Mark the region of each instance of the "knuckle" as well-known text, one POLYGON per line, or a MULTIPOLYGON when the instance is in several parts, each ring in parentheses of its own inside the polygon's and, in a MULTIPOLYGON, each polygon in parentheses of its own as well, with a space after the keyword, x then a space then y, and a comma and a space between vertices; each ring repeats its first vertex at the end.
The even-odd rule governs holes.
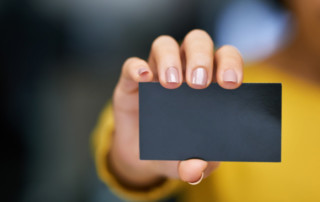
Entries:
POLYGON ((204 30, 200 29, 196 29, 192 30, 186 35, 185 40, 186 41, 192 40, 194 38, 207 37, 211 39, 210 35, 204 30))
POLYGON ((226 66, 241 67, 243 64, 243 60, 240 54, 239 54, 235 52, 234 53, 234 49, 231 50, 226 48, 227 49, 219 49, 216 53, 219 58, 220 62, 218 63, 224 64, 226 66))
POLYGON ((226 53, 230 54, 237 55, 241 57, 240 51, 234 46, 230 45, 225 45, 221 47, 218 51, 222 52, 224 54, 228 54, 226 53))
POLYGON ((194 29, 190 31, 189 34, 192 35, 201 35, 199 36, 204 35, 210 36, 209 35, 205 30, 199 29, 194 29))
POLYGON ((239 67, 241 63, 241 60, 238 59, 240 58, 230 57, 226 60, 226 66, 235 67, 239 67))
POLYGON ((242 62, 242 57, 239 50, 233 46, 231 45, 225 45, 223 46, 216 51, 216 55, 219 57, 228 57, 229 59, 233 59, 238 61, 241 60, 242 62))
POLYGON ((158 37, 153 41, 152 46, 151 50, 152 48, 152 50, 156 49, 163 44, 164 44, 172 42, 176 43, 175 39, 171 36, 167 35, 162 35, 158 37))

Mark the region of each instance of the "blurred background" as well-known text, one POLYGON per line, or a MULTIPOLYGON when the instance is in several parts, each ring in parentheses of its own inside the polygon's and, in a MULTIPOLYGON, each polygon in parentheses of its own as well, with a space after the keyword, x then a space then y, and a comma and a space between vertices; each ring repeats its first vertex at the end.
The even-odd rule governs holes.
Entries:
POLYGON ((277 0, 213 0, 209 1, 163 0, 89 0, 0 0, 0 52, 2 101, 1 108, 2 137, 1 144, 2 153, 1 172, 2 185, 0 201, 42 202, 59 201, 119 201, 97 177, 90 149, 90 134, 94 127, 100 112, 111 96, 119 75, 122 63, 130 56, 136 56, 146 59, 152 42, 159 35, 168 34, 181 41, 187 32, 195 28, 205 29, 214 39, 216 46, 227 44, 235 45, 241 52, 246 62, 252 62, 265 58, 288 40, 283 34, 290 32, 290 14, 286 12, 277 0))

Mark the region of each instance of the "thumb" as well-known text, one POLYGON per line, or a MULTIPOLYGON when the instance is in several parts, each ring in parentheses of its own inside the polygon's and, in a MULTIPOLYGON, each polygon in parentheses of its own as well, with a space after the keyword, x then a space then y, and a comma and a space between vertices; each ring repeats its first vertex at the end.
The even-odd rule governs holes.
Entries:
POLYGON ((178 166, 178 170, 181 180, 190 183, 194 183, 202 180, 204 173, 205 170, 208 166, 208 162, 198 159, 188 159, 190 160, 181 161, 178 166))

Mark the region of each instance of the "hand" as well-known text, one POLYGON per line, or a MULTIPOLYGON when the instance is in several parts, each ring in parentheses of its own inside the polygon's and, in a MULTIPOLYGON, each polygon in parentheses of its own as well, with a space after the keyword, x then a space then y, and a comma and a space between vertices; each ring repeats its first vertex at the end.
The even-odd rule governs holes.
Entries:
POLYGON ((194 159, 183 161, 153 161, 139 160, 139 122, 138 117, 139 113, 138 96, 138 82, 144 82, 159 81, 164 88, 172 89, 177 88, 185 81, 191 87, 197 89, 202 89, 208 87, 212 82, 216 82, 222 87, 226 89, 235 89, 241 85, 243 76, 243 62, 241 56, 236 48, 228 45, 220 48, 214 53, 214 44, 211 38, 205 31, 199 30, 193 30, 187 34, 181 46, 170 36, 159 36, 153 43, 148 61, 143 60, 135 57, 127 59, 124 63, 119 81, 115 89, 113 97, 113 103, 115 123, 115 129, 114 136, 109 157, 109 162, 113 172, 121 183, 127 186, 134 188, 141 188, 150 186, 160 181, 165 178, 179 178, 184 181, 189 183, 196 182, 209 175, 214 169, 218 167, 219 162, 208 162, 198 159, 194 159))

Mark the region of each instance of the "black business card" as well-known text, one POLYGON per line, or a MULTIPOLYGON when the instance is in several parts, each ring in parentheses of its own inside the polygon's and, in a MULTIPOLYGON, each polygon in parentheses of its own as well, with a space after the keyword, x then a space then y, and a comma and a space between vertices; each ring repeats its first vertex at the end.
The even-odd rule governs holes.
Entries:
POLYGON ((227 90, 222 88, 217 84, 211 84, 208 88, 200 90, 190 88, 186 83, 176 89, 165 89, 158 83, 139 83, 139 90, 140 160, 183 160, 193 158, 197 158, 209 161, 238 161, 261 162, 281 162, 281 106, 282 88, 281 84, 275 83, 244 83, 238 89, 232 90, 227 90))

